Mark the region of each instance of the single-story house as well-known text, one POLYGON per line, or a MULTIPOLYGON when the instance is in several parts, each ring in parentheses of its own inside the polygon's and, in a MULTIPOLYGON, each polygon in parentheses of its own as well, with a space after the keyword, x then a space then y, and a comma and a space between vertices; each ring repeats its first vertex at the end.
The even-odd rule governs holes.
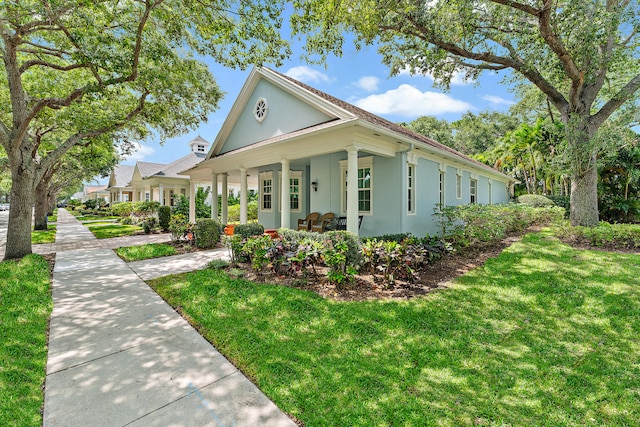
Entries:
MULTIPOLYGON (((181 174, 189 176, 193 182, 217 182, 221 178, 224 190, 229 182, 240 182, 241 194, 246 194, 247 176, 258 177, 259 208, 258 221, 267 228, 295 228, 298 221, 311 212, 325 213, 332 212, 338 217, 346 217, 346 230, 365 236, 409 232, 417 235, 436 234, 437 227, 432 215, 437 205, 455 205, 471 203, 504 203, 509 201, 511 178, 448 147, 273 70, 261 66, 251 72, 205 159, 181 174)), ((241 197, 241 223, 246 221, 246 200, 241 197)), ((226 222, 225 205, 223 201, 221 221, 226 222)))
POLYGON ((108 190, 106 185, 102 185, 98 186, 84 186, 84 194, 82 198, 82 202, 86 202, 88 200, 95 200, 102 199, 105 203, 109 203, 110 198, 110 194, 108 190))
POLYGON ((108 181, 107 188, 110 194, 110 199, 111 203, 126 202, 133 200, 133 189, 130 185, 135 166, 118 164, 114 168, 111 173, 108 181))

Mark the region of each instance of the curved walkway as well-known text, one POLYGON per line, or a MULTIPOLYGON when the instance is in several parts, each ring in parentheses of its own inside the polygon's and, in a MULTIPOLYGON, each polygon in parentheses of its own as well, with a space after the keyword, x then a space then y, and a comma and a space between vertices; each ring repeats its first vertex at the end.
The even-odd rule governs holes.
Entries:
MULTIPOLYGON (((110 249, 103 248, 88 230, 67 212, 60 209, 58 215, 57 244, 62 250, 57 252, 52 285, 54 308, 51 318, 43 426, 54 426, 296 426, 293 422, 284 414, 241 373, 207 342, 181 317, 144 283, 140 277, 110 249), (79 245, 68 251, 63 248, 79 245)), ((167 261, 155 260, 160 265, 167 261)))

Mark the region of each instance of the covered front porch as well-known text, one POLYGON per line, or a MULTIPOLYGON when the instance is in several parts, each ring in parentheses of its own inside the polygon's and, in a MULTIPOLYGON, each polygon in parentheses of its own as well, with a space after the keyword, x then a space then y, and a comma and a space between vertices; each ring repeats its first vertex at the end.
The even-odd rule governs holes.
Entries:
MULTIPOLYGON (((221 208, 219 212, 215 203, 212 207, 211 217, 219 220, 225 225, 228 221, 227 186, 236 182, 240 187, 240 224, 247 223, 247 210, 248 179, 258 179, 258 221, 267 228, 296 228, 298 219, 303 219, 311 212, 325 213, 332 212, 337 217, 346 217, 346 230, 358 235, 362 216, 366 225, 374 226, 373 215, 374 210, 373 173, 374 162, 379 166, 380 188, 388 187, 391 192, 396 179, 384 179, 387 162, 399 162, 398 150, 407 149, 405 144, 384 142, 373 136, 333 129, 333 132, 323 132, 270 143, 261 143, 220 154, 202 162, 194 168, 182 173, 191 177, 191 182, 203 182, 208 178, 214 191, 213 200, 217 198, 218 182, 222 186, 221 208)), ((190 196, 190 221, 195 221, 195 197, 190 196)))

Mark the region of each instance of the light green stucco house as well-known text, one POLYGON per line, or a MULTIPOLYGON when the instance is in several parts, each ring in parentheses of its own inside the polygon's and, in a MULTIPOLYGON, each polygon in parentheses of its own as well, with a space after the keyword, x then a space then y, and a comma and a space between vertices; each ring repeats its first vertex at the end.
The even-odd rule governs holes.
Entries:
MULTIPOLYGON (((257 68, 252 71, 215 140, 205 160, 181 174, 190 176, 192 182, 222 182, 222 222, 226 222, 226 186, 231 182, 239 183, 242 195, 247 194, 247 179, 258 179, 259 205, 259 222, 267 228, 296 227, 297 221, 311 212, 332 213, 347 218, 347 229, 362 236, 409 232, 419 236, 436 233, 436 225, 432 215, 437 204, 452 205, 472 203, 505 203, 509 201, 511 178, 454 150, 268 68, 257 68), (363 218, 359 228, 359 215, 363 218)), ((241 199, 241 223, 246 221, 246 200, 241 199)))

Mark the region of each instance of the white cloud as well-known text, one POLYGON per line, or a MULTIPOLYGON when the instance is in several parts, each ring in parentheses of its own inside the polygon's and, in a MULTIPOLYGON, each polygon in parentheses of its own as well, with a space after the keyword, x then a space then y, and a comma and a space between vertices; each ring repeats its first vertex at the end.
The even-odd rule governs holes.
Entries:
POLYGON ((373 92, 378 90, 380 79, 374 76, 363 76, 356 82, 356 86, 369 92, 373 92))
POLYGON ((306 66, 298 66, 290 68, 290 69, 284 74, 294 79, 310 84, 315 84, 325 82, 330 82, 331 80, 329 76, 323 73, 306 66))
POLYGON ((481 97, 483 98, 482 99, 496 105, 512 105, 515 103, 514 102, 498 96, 489 95, 485 95, 481 97))
POLYGON ((357 106, 373 113, 381 115, 392 114, 408 117, 418 117, 424 115, 435 115, 454 112, 463 112, 473 108, 471 105, 463 101, 455 99, 445 94, 434 92, 422 92, 418 89, 408 84, 402 84, 397 89, 393 89, 381 94, 372 95, 354 102, 357 106))
POLYGON ((142 161, 145 157, 153 155, 155 153, 155 149, 153 147, 140 144, 136 143, 133 150, 129 155, 125 157, 123 161, 127 162, 131 162, 142 161))

